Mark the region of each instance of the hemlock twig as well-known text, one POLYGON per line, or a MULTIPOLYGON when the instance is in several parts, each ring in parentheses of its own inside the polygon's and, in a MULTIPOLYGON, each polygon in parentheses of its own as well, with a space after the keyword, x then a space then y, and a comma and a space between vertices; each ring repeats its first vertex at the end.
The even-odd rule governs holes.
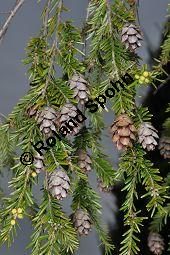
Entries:
POLYGON ((115 56, 114 47, 114 43, 113 39, 114 35, 112 25, 111 9, 110 2, 109 0, 104 0, 106 1, 107 11, 108 20, 110 32, 110 34, 112 42, 112 63, 114 71, 112 72, 113 76, 115 75, 116 80, 119 80, 119 74, 118 69, 116 63, 115 56))
POLYGON ((0 31, 0 43, 1 43, 3 38, 5 35, 12 20, 15 15, 24 2, 26 0, 17 0, 15 5, 13 9, 11 10, 10 14, 7 18, 5 22, 0 31))
POLYGON ((51 2, 51 0, 48 0, 48 2, 46 8, 45 16, 44 21, 44 37, 46 37, 48 33, 48 24, 49 14, 51 2))

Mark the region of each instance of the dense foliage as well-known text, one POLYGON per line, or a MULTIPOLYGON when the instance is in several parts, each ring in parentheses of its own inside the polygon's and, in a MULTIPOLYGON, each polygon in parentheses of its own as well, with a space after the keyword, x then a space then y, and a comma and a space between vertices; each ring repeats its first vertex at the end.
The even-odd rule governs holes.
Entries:
MULTIPOLYGON (((140 254, 138 237, 146 218, 136 206, 136 201, 145 199, 149 217, 153 219, 151 226, 152 231, 159 232, 164 221, 170 215, 170 207, 168 201, 169 174, 165 182, 160 173, 146 157, 147 151, 138 138, 138 131, 143 123, 150 123, 152 117, 147 108, 137 104, 136 101, 138 88, 160 81, 162 84, 161 73, 165 73, 163 66, 169 61, 170 49, 170 39, 168 33, 162 48, 162 53, 158 64, 149 72, 146 65, 140 66, 136 51, 132 51, 126 48, 121 36, 121 31, 128 24, 137 23, 136 12, 137 6, 134 1, 123 1, 115 0, 112 5, 109 0, 89 0, 86 19, 82 30, 74 26, 73 22, 62 17, 68 10, 63 0, 48 0, 44 8, 42 16, 43 24, 36 38, 31 38, 26 49, 27 56, 24 62, 28 67, 28 72, 30 83, 30 88, 27 94, 19 102, 0 127, 1 148, 0 162, 1 168, 9 166, 14 176, 10 182, 12 192, 9 197, 4 199, 2 208, 0 212, 0 221, 1 229, 0 240, 1 244, 6 242, 11 245, 18 230, 21 218, 29 216, 34 228, 30 245, 32 255, 70 254, 75 252, 79 246, 78 232, 73 223, 72 218, 64 212, 60 203, 51 193, 49 187, 49 174, 60 167, 69 176, 73 215, 80 209, 87 213, 104 247, 105 254, 111 254, 114 247, 109 237, 107 229, 102 228, 99 215, 101 211, 99 197, 89 184, 87 172, 83 171, 78 161, 77 150, 83 150, 90 155, 92 168, 96 173, 96 177, 102 181, 103 187, 112 187, 116 182, 123 181, 124 185, 122 192, 126 192, 126 197, 121 209, 124 214, 124 233, 121 243, 120 255, 129 255, 140 254), (121 155, 118 169, 114 170, 101 145, 101 137, 105 124, 103 118, 104 111, 109 109, 99 106, 98 112, 92 113, 75 99, 73 90, 69 85, 74 75, 80 75, 87 82, 90 93, 89 99, 93 100, 101 95, 111 86, 111 82, 124 81, 120 80, 127 72, 133 77, 134 81, 121 88, 117 82, 119 90, 115 90, 115 96, 107 99, 116 118, 123 115, 126 123, 128 123, 123 132, 127 132, 125 140, 120 134, 119 138, 126 148, 121 155), (56 141, 56 144, 44 153, 44 170, 37 174, 35 164, 24 166, 20 161, 20 155, 24 152, 29 152, 36 156, 36 152, 32 145, 42 140, 45 144, 46 137, 40 129, 35 116, 38 112, 43 112, 44 107, 50 107, 58 113, 70 103, 79 108, 88 119, 77 133, 56 141), (38 185, 40 175, 45 179, 42 190, 43 196, 42 200, 37 203, 33 190, 34 185, 38 185), (145 192, 142 196, 138 194, 137 185, 141 185, 145 188, 145 192), (129 130, 133 128, 134 136, 131 147, 131 142, 128 137, 129 130)), ((163 126, 166 136, 170 137, 170 119, 168 118, 163 126)), ((140 32, 137 24, 134 33, 139 36, 140 32)), ((85 168, 91 163, 86 157, 85 168)), ((149 126, 152 135, 156 132, 149 126)), ((42 129, 47 128, 41 121, 42 129)), ((147 138, 143 135, 144 142, 147 143, 147 138)), ((130 45, 131 41, 127 36, 126 39, 130 45)), ((117 121, 114 126, 119 127, 117 121)), ((51 116, 50 123, 54 122, 51 116)), ((156 145, 154 140, 152 148, 156 145)))

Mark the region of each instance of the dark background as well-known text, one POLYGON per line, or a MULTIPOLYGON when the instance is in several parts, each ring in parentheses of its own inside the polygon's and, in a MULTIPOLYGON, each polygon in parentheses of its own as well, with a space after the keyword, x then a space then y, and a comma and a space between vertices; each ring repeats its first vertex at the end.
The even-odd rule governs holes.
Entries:
MULTIPOLYGON (((30 37, 37 36, 41 23, 40 15, 45 1, 43 0, 38 5, 36 0, 26 0, 24 4, 15 17, 0 47, 0 112, 4 114, 8 114, 21 97, 26 93, 29 88, 29 82, 26 74, 26 70, 21 61, 25 55, 24 49, 30 37)), ((142 30, 145 36, 143 45, 139 51, 139 55, 143 58, 143 63, 149 63, 150 57, 147 49, 148 43, 151 48, 156 50, 160 43, 161 33, 165 20, 167 6, 169 1, 167 0, 141 0, 139 3, 139 18, 142 30)), ((23 248, 30 242, 31 228, 30 221, 24 220, 21 223, 21 229, 18 233, 16 240, 12 247, 8 250, 5 246, 0 249, 0 254, 11 255, 26 255, 30 253, 23 248)), ((115 214, 118 202, 115 196, 111 195, 100 194, 102 199, 103 213, 103 218, 104 222, 115 229, 119 222, 116 222, 115 214)), ((71 9, 67 17, 75 19, 75 24, 79 25, 83 23, 86 14, 87 0, 64 0, 65 5, 71 9)), ((98 247, 98 241, 94 230, 87 238, 82 239, 80 248, 77 254, 86 255, 98 255, 102 253, 98 247)), ((103 138, 103 144, 105 145, 106 153, 110 155, 114 167, 116 168, 119 156, 112 143, 110 137, 105 135, 103 138)), ((15 2, 14 0, 0 0, 0 12, 9 11, 15 2)), ((8 183, 7 182, 10 177, 6 170, 5 177, 0 179, 0 186, 2 186, 7 194, 9 193, 8 183)), ((105 121, 107 127, 113 120, 113 112, 105 113, 105 121)), ((147 89, 142 89, 139 93, 138 103, 142 102, 142 101, 146 95, 147 89)), ((70 213, 70 207, 69 209, 70 200, 66 200, 63 205, 67 212, 70 213)), ((39 200, 40 197, 40 187, 36 187, 35 191, 39 200)), ((95 185, 95 177, 92 173, 90 177, 92 185, 95 185)), ((0 13, 0 25, 2 25, 4 20, 4 15, 0 13)))

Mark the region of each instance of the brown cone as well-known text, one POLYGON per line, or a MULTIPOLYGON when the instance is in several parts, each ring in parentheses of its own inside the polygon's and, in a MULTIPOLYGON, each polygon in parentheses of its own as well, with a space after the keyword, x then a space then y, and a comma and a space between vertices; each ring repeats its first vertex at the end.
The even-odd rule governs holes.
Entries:
POLYGON ((166 159, 170 159, 170 138, 168 137, 161 137, 160 141, 159 142, 159 146, 160 154, 166 159))
POLYGON ((98 181, 98 187, 100 191, 100 192, 104 192, 109 193, 112 191, 112 187, 110 186, 106 186, 102 180, 100 179, 96 180, 98 181))
POLYGON ((164 249, 164 242, 160 234, 156 233, 150 233, 148 239, 148 246, 151 252, 156 255, 161 255, 164 249))
POLYGON ((86 153, 87 152, 81 149, 79 149, 78 152, 78 165, 85 174, 86 172, 86 174, 92 170, 91 167, 92 162, 90 156, 86 153))
POLYGON ((37 122, 40 126, 40 130, 43 134, 47 136, 51 136, 52 134, 52 130, 55 131, 56 131, 56 126, 55 122, 57 118, 57 112, 52 108, 48 106, 47 106, 42 110, 37 112, 36 117, 37 122))
POLYGON ((121 40, 123 44, 124 43, 126 47, 127 50, 128 48, 131 52, 135 52, 136 49, 141 46, 141 42, 140 41, 142 40, 142 36, 141 33, 137 27, 133 24, 127 24, 123 27, 122 32, 122 36, 121 40))
POLYGON ((78 231, 79 235, 83 236, 84 235, 88 235, 91 230, 92 224, 89 214, 81 209, 78 209, 75 213, 73 217, 73 223, 76 230, 78 231))
POLYGON ((30 117, 36 116, 38 110, 37 109, 37 105, 33 105, 33 106, 27 109, 27 113, 29 116, 30 117))
POLYGON ((80 104, 84 105, 87 100, 88 102, 88 97, 90 93, 88 88, 88 84, 84 77, 83 76, 83 75, 74 74, 70 81, 69 80, 70 88, 74 91, 73 98, 75 98, 78 102, 79 103, 80 101, 80 104))
POLYGON ((116 143, 118 150, 126 149, 128 147, 132 147, 132 141, 135 140, 135 135, 136 129, 133 124, 131 119, 125 114, 122 114, 112 123, 111 128, 111 132, 113 133, 112 137, 112 141, 116 143))
POLYGON ((140 126, 138 131, 139 141, 142 145, 143 148, 149 150, 147 151, 151 151, 154 150, 157 144, 156 138, 157 139, 159 138, 157 134, 158 131, 149 123, 147 123, 143 122, 140 126))
POLYGON ((54 197, 59 200, 61 200, 66 197, 67 197, 70 186, 70 180, 67 174, 59 167, 55 171, 50 174, 48 180, 48 188, 53 197, 54 197))
POLYGON ((70 103, 66 103, 62 108, 59 113, 58 117, 56 121, 57 126, 59 127, 66 126, 66 127, 69 131, 69 134, 74 135, 78 133, 81 127, 81 124, 76 122, 76 120, 74 120, 74 118, 77 114, 77 109, 74 105, 70 103), (67 127, 66 123, 67 123, 71 120, 73 120, 74 123, 71 123, 72 127, 72 131, 69 127, 67 127))

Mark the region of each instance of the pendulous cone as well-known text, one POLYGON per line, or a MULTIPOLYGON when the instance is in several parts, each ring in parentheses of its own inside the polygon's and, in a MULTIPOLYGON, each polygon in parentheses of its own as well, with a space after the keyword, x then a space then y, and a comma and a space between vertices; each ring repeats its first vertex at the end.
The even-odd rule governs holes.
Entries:
POLYGON ((135 52, 137 48, 141 46, 142 34, 138 28, 133 24, 126 23, 122 30, 121 40, 123 44, 124 42, 126 49, 127 49, 131 51, 131 52, 135 52))
POLYGON ((92 162, 90 157, 86 152, 85 150, 81 149, 79 149, 77 153, 78 155, 78 165, 83 172, 87 174, 88 173, 92 170, 91 166, 92 162))
POLYGON ((61 200, 66 197, 67 197, 70 186, 70 180, 67 174, 59 167, 56 170, 50 174, 48 178, 48 188, 50 192, 53 197, 59 200, 61 200))
POLYGON ((74 213, 73 218, 73 223, 75 228, 79 234, 80 236, 84 236, 88 235, 91 230, 92 226, 92 224, 89 214, 85 211, 81 209, 79 209, 74 213))
POLYGON ((57 117, 57 112, 52 108, 48 106, 45 107, 40 111, 37 112, 36 117, 37 122, 40 126, 40 130, 43 134, 47 136, 51 136, 52 135, 52 131, 56 131, 56 124, 55 124, 57 117))
POLYGON ((132 143, 135 139, 136 128, 134 126, 132 121, 126 114, 122 114, 112 123, 111 127, 112 137, 112 141, 116 143, 118 150, 126 149, 128 147, 132 147, 132 143))
POLYGON ((74 121, 74 117, 76 117, 77 113, 77 109, 74 105, 70 103, 66 103, 61 109, 60 111, 57 119, 56 122, 59 128, 60 127, 65 126, 69 129, 69 134, 74 135, 75 135, 79 132, 81 128, 81 124, 79 122, 78 125, 75 119, 74 121), (70 128, 68 127, 67 126, 66 123, 70 122, 69 123, 70 128), (72 120, 73 122, 69 121, 72 120))
POLYGON ((84 105, 87 100, 88 102, 88 98, 90 94, 88 87, 88 84, 83 75, 79 74, 74 74, 70 80, 69 81, 70 88, 74 91, 73 98, 75 98, 78 102, 79 103, 83 105, 84 105))
POLYGON ((97 179, 98 187, 100 192, 110 193, 112 191, 113 187, 111 186, 109 186, 105 185, 103 181, 101 181, 103 180, 99 178, 97 179))
POLYGON ((170 159, 170 138, 168 137, 163 136, 162 138, 161 136, 159 143, 159 147, 158 147, 160 151, 160 154, 166 159, 170 159))
POLYGON ((151 252, 156 255, 161 255, 164 250, 164 243, 163 239, 160 234, 152 232, 149 234, 148 241, 148 246, 151 252))
POLYGON ((157 134, 158 131, 149 123, 142 123, 140 126, 138 131, 139 141, 142 145, 143 148, 149 150, 147 151, 151 151, 154 150, 157 144, 158 144, 156 140, 157 139, 159 138, 157 134))

